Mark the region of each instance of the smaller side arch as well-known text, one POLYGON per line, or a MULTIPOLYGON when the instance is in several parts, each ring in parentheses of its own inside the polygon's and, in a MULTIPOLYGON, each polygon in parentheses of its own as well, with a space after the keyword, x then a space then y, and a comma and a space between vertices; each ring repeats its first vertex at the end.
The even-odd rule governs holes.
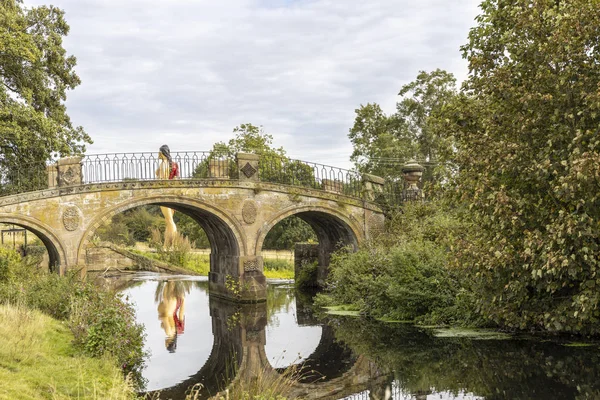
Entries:
POLYGON ((68 260, 64 246, 55 233, 50 227, 39 221, 30 217, 13 214, 8 214, 0 213, 0 223, 13 224, 26 229, 34 233, 42 242, 47 249, 50 261, 49 265, 49 269, 58 268, 57 272, 63 274, 68 263, 68 260))
MULTIPOLYGON (((326 278, 328 274, 331 255, 335 250, 341 247, 350 246, 353 250, 357 250, 359 243, 364 240, 364 232, 358 227, 359 225, 351 216, 345 215, 332 208, 320 206, 310 205, 290 208, 276 215, 266 224, 262 228, 259 232, 256 243, 255 254, 261 254, 264 241, 268 233, 277 223, 290 216, 294 215, 302 219, 311 226, 318 238, 318 265, 316 279, 311 285, 324 286, 326 278)), ((301 263, 296 265, 296 274, 302 267, 301 263)))
MULTIPOLYGON (((278 223, 288 217, 295 215, 303 219, 301 214, 310 213, 327 215, 345 224, 354 237, 357 245, 363 241, 365 237, 363 230, 359 228, 360 224, 355 219, 344 214, 333 208, 322 206, 304 206, 288 208, 272 217, 260 230, 256 242, 255 255, 260 253, 266 237, 270 230, 278 223)), ((307 221, 311 226, 312 226, 311 222, 307 221)))

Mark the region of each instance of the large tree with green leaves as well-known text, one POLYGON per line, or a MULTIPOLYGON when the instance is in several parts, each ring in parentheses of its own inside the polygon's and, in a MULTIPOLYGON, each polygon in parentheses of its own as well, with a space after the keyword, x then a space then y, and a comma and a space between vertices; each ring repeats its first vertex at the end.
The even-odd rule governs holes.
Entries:
POLYGON ((398 94, 403 97, 396 105, 396 113, 387 116, 378 104, 368 104, 357 109, 354 125, 350 130, 349 137, 353 145, 351 159, 359 170, 384 177, 400 177, 402 164, 412 158, 422 161, 436 161, 441 146, 447 146, 445 138, 439 136, 430 124, 430 116, 439 112, 456 94, 456 80, 451 73, 438 69, 431 72, 421 71, 414 81, 403 86, 398 94))
POLYGON ((469 35, 469 41, 462 49, 469 63, 470 75, 464 86, 464 95, 446 110, 446 128, 456 142, 456 157, 460 170, 457 180, 458 192, 472 210, 473 233, 460 242, 456 253, 458 262, 479 284, 481 310, 492 319, 509 327, 589 333, 600 332, 600 151, 600 0, 486 0, 481 5, 482 11, 469 35))
POLYGON ((80 84, 80 80, 73 69, 76 63, 75 57, 67 55, 62 43, 62 38, 68 34, 69 28, 64 18, 64 11, 52 6, 43 6, 25 9, 21 0, 0 0, 0 180, 5 185, 10 184, 18 172, 29 167, 38 172, 44 170, 45 162, 54 155, 68 155, 85 151, 84 144, 92 142, 82 128, 73 126, 65 108, 66 92, 80 84))

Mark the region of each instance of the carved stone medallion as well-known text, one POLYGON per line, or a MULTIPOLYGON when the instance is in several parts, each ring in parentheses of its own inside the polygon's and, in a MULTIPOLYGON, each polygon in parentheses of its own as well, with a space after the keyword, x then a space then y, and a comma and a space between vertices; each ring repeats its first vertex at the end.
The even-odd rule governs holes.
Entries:
POLYGON ((246 272, 257 271, 258 269, 258 262, 255 258, 254 260, 248 260, 243 263, 245 273, 246 272))
POLYGON ((252 224, 256 221, 257 215, 257 207, 255 202, 251 200, 247 200, 243 203, 242 212, 242 217, 245 223, 250 224, 248 225, 252 224))
POLYGON ((247 178, 251 178, 257 171, 248 161, 241 169, 241 170, 247 178))
POLYGON ((79 213, 77 207, 71 206, 66 209, 63 213, 63 225, 67 231, 73 231, 77 229, 79 225, 80 221, 79 213))

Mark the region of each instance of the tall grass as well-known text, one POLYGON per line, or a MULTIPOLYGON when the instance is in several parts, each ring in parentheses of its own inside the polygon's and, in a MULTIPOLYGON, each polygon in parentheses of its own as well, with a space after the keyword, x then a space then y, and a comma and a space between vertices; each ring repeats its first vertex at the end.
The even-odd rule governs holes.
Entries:
POLYGON ((134 387, 129 380, 125 379, 111 357, 91 358, 76 356, 77 352, 71 344, 74 338, 68 327, 62 323, 38 311, 29 309, 21 305, 5 305, 0 305, 0 383, 0 398, 13 399, 70 399, 77 398, 126 400, 136 398, 134 387))

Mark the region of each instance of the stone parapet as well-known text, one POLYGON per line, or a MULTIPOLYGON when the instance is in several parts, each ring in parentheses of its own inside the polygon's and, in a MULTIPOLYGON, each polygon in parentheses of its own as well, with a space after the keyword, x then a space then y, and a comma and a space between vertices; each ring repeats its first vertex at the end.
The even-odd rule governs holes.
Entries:
POLYGON ((363 174, 362 178, 364 191, 365 195, 365 199, 369 201, 375 201, 375 200, 379 194, 383 193, 383 189, 385 181, 385 179, 378 176, 373 175, 369 174, 363 174))
POLYGON ((48 178, 48 187, 51 188, 59 187, 74 186, 83 184, 82 162, 82 157, 69 157, 60 159, 54 165, 47 166, 48 178))

